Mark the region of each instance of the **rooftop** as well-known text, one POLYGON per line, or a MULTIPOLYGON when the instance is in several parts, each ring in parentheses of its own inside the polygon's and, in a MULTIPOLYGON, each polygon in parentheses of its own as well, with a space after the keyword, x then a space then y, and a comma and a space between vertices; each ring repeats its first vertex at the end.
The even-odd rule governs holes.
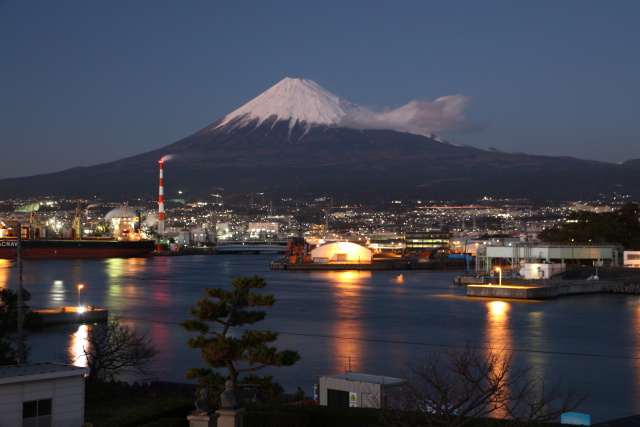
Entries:
POLYGON ((32 381, 81 375, 85 375, 89 373, 89 368, 50 362, 40 362, 36 363, 20 364, 16 365, 0 366, 0 384, 5 384, 28 381, 32 381))

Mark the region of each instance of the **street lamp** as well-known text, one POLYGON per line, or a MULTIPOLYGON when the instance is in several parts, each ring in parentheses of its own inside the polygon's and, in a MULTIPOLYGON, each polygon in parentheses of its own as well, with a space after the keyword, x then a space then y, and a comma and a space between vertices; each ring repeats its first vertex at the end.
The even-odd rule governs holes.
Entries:
POLYGON ((77 286, 78 290, 78 307, 80 307, 80 297, 81 289, 85 286, 82 284, 80 284, 77 286))
POLYGON ((499 286, 501 286, 502 280, 502 275, 501 268, 499 267, 497 267, 496 270, 499 274, 499 286))

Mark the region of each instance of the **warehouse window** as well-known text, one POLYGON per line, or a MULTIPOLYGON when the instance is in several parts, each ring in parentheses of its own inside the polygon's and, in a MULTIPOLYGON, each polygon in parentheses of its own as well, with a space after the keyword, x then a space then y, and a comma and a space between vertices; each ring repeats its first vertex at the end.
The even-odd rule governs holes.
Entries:
POLYGON ((340 390, 331 389, 327 389, 327 406, 331 406, 344 407, 349 408, 349 392, 340 390))
POLYGON ((52 427, 52 399, 45 399, 36 401, 24 402, 23 405, 23 420, 22 427, 52 427))

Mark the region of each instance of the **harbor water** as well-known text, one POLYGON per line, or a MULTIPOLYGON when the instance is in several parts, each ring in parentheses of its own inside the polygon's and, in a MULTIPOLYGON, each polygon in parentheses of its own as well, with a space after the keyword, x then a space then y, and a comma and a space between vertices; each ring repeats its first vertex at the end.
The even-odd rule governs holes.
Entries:
MULTIPOLYGON (((23 287, 32 293, 31 309, 53 309, 65 305, 91 305, 121 314, 129 324, 147 333, 160 352, 153 362, 153 374, 148 377, 165 381, 188 382, 183 376, 189 366, 205 366, 197 350, 187 347, 186 342, 193 334, 182 329, 178 322, 190 318, 188 309, 204 296, 203 287, 229 287, 235 277, 257 275, 265 278, 269 286, 262 291, 274 294, 277 303, 267 311, 267 318, 253 327, 280 332, 276 347, 298 350, 302 359, 292 367, 270 368, 257 373, 271 375, 291 394, 299 385, 310 395, 317 376, 351 371, 400 377, 410 364, 420 363, 426 353, 452 346, 463 346, 467 343, 493 349, 507 348, 514 351, 516 364, 529 364, 552 380, 562 379, 563 384, 592 392, 592 396, 576 411, 590 414, 592 424, 640 413, 640 296, 612 294, 580 295, 542 301, 497 300, 467 297, 465 287, 452 286, 456 271, 432 270, 342 271, 278 271, 268 269, 275 256, 259 255, 197 255, 131 259, 32 261, 23 263, 23 287)), ((84 326, 60 326, 29 334, 30 361, 61 361, 63 351, 79 345, 84 326)), ((7 260, 0 267, 0 287, 17 288, 17 269, 7 260)))

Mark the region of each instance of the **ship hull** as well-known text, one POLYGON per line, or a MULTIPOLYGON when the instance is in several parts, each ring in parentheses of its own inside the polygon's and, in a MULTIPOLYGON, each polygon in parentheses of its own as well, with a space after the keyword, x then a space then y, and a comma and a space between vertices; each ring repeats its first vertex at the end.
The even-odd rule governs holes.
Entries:
MULTIPOLYGON (((137 241, 91 240, 38 239, 22 241, 22 259, 90 259, 144 257, 149 256, 155 248, 154 242, 150 240, 137 241)), ((0 259, 17 259, 17 240, 0 240, 0 259)))

